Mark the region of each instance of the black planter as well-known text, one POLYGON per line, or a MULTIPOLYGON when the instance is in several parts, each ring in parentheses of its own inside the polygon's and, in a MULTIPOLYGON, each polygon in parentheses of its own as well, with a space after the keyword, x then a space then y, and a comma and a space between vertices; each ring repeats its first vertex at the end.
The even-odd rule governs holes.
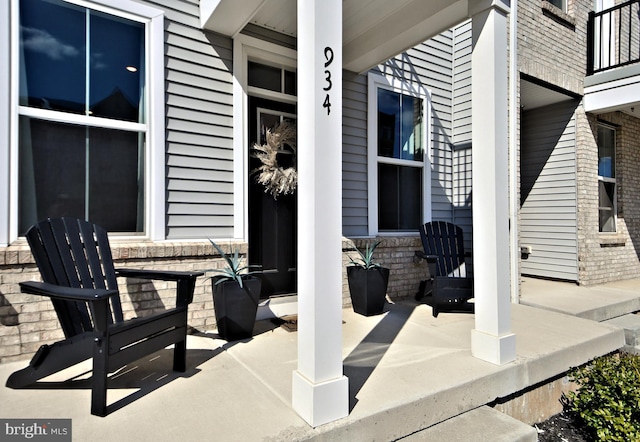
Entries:
POLYGON ((353 266, 348 266, 347 271, 349 289, 353 308, 355 312, 366 316, 370 316, 383 313, 386 297, 389 275, 389 269, 382 267, 374 267, 367 270, 361 267, 353 266))
POLYGON ((237 282, 232 280, 224 281, 216 285, 216 282, 222 277, 218 276, 212 279, 213 300, 218 331, 219 336, 228 341, 247 339, 252 337, 260 295, 261 285, 261 280, 254 276, 250 276, 243 278, 243 285, 242 289, 237 282))

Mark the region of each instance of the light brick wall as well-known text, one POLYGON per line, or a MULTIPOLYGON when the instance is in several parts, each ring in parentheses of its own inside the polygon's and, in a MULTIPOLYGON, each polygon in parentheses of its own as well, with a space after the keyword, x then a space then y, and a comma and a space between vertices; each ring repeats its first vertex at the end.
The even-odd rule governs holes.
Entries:
MULTIPOLYGON (((50 301, 46 298, 20 293, 19 282, 30 280, 40 280, 39 275, 27 245, 14 245, 6 248, 0 248, 0 363, 20 359, 30 358, 42 344, 50 344, 64 338, 56 314, 50 301)), ((211 245, 203 242, 127 243, 112 242, 112 251, 116 267, 174 270, 203 270, 222 267, 224 263, 220 257, 215 255, 211 245)), ((422 248, 418 237, 384 238, 375 255, 378 262, 391 269, 388 292, 389 298, 396 299, 414 295, 421 279, 425 279, 427 270, 426 264, 413 262, 414 252, 422 248)), ((142 317, 175 305, 175 283, 160 281, 148 281, 120 278, 119 285, 125 318, 142 317)), ((188 325, 196 329, 210 330, 216 327, 210 280, 201 276, 197 281, 193 301, 189 308, 188 325)), ((343 239, 343 269, 349 263, 348 254, 355 254, 352 240, 343 239)), ((343 275, 343 307, 351 308, 345 269, 343 275)), ((225 249, 239 245, 243 254, 247 251, 247 243, 225 243, 220 245, 225 249)), ((365 240, 357 239, 354 243, 364 248, 365 240)))
MULTIPOLYGON (((621 279, 640 277, 640 265, 637 258, 640 247, 640 144, 640 133, 639 120, 621 112, 599 115, 588 115, 580 105, 576 111, 576 169, 578 217, 577 221, 579 282, 585 285, 598 284, 621 279), (595 138, 597 118, 618 125, 617 172, 618 186, 618 231, 615 235, 598 233, 598 211, 597 146, 595 138)), ((568 12, 564 13, 543 0, 519 1, 518 12, 518 60, 520 72, 575 94, 583 95, 586 71, 587 29, 588 14, 593 8, 592 0, 568 0, 568 12)))
POLYGON ((584 77, 586 73, 586 50, 588 13, 593 7, 593 0, 568 0, 568 13, 563 12, 544 0, 529 0, 518 2, 518 63, 520 72, 541 80, 571 92, 582 95, 584 87, 584 77))
POLYGON ((578 116, 578 212, 579 252, 579 269, 580 283, 585 285, 598 284, 611 281, 640 277, 640 198, 640 120, 620 112, 595 115, 589 115, 581 111, 578 116), (617 233, 599 233, 598 228, 598 183, 597 166, 598 162, 596 132, 598 120, 612 124, 618 127, 616 131, 616 170, 618 189, 617 233))

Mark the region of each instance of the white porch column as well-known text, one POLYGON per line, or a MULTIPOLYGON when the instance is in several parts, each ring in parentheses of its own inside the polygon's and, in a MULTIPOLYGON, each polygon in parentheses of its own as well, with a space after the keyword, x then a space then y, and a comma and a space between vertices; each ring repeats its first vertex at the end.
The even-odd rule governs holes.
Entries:
POLYGON ((509 5, 509 0, 479 0, 470 2, 470 14, 472 18, 473 49, 472 56, 472 112, 473 246, 475 317, 475 328, 471 334, 472 354, 477 358, 500 365, 514 361, 516 356, 515 337, 511 330, 509 229, 508 148, 508 41, 507 37, 509 5))
POLYGON ((348 379, 343 375, 342 354, 342 270, 341 221, 342 95, 342 0, 298 0, 298 125, 297 156, 299 176, 298 199, 298 368, 293 374, 293 408, 313 427, 348 416, 348 379))

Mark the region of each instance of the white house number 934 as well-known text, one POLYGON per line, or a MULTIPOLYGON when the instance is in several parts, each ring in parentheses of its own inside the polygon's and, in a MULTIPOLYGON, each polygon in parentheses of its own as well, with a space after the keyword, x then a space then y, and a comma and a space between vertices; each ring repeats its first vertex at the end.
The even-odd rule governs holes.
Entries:
POLYGON ((332 63, 334 59, 334 53, 332 48, 327 46, 324 50, 325 64, 324 62, 325 71, 324 69, 325 79, 325 87, 322 88, 326 93, 325 100, 324 98, 323 106, 326 110, 328 115, 330 115, 331 102, 330 93, 332 86, 331 72, 329 69, 329 67, 332 63))

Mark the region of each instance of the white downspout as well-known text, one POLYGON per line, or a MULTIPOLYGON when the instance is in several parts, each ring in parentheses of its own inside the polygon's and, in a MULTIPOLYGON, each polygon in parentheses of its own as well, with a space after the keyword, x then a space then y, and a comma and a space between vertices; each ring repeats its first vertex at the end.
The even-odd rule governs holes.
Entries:
POLYGON ((510 175, 509 179, 510 197, 510 265, 511 297, 512 303, 519 303, 519 263, 520 255, 518 227, 518 211, 519 207, 518 188, 518 113, 518 80, 519 76, 518 65, 517 28, 517 0, 511 0, 510 27, 510 65, 509 86, 510 90, 509 109, 509 169, 510 175))

